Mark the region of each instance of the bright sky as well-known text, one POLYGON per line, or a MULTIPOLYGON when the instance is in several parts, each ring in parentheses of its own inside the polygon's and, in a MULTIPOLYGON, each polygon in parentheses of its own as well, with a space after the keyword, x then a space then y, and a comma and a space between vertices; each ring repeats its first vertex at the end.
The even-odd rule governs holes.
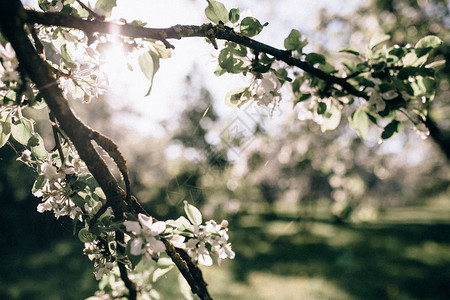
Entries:
MULTIPOLYGON (((202 84, 211 91, 215 99, 216 108, 222 116, 230 116, 236 114, 236 109, 227 107, 224 102, 225 95, 230 89, 243 85, 241 76, 226 74, 220 77, 215 76, 213 72, 217 65, 217 58, 218 52, 201 38, 187 38, 179 41, 169 41, 176 47, 170 59, 161 61, 161 66, 155 77, 151 95, 146 98, 142 98, 148 87, 145 80, 143 87, 138 84, 142 80, 136 80, 130 90, 134 91, 132 96, 128 98, 143 116, 142 123, 135 119, 133 123, 136 128, 148 128, 148 120, 160 120, 170 118, 173 114, 174 110, 183 108, 177 104, 185 92, 183 88, 185 76, 191 71, 195 63, 195 70, 201 74, 202 84)), ((357 5, 360 1, 325 1, 291 0, 263 1, 259 0, 237 1, 223 1, 223 2, 228 9, 239 6, 241 14, 246 14, 257 17, 262 23, 269 22, 269 26, 264 29, 257 39, 276 47, 283 48, 283 41, 293 27, 298 29, 305 35, 312 34, 318 18, 319 10, 326 5, 327 9, 335 9, 349 14, 357 5)), ((177 24, 193 24, 197 25, 208 22, 203 12, 207 4, 205 0, 191 1, 168 0, 152 1, 150 5, 148 1, 138 0, 119 0, 117 9, 113 10, 113 17, 131 20, 142 20, 148 23, 148 27, 168 27, 177 24)))
MULTIPOLYGON (((201 84, 210 90, 214 98, 219 114, 225 117, 235 115, 237 109, 226 106, 224 102, 225 95, 230 89, 244 85, 240 76, 226 74, 220 77, 215 76, 213 72, 217 65, 217 58, 218 52, 201 38, 186 38, 181 40, 170 40, 175 47, 171 59, 161 60, 161 66, 154 79, 152 91, 150 97, 144 97, 149 87, 149 82, 139 70, 133 74, 123 74, 123 68, 119 64, 124 61, 120 57, 110 59, 110 64, 106 67, 116 75, 111 78, 118 94, 114 105, 121 107, 131 106, 143 116, 139 118, 133 117, 132 122, 128 119, 131 115, 123 114, 116 116, 116 121, 144 134, 148 134, 151 127, 151 135, 160 136, 164 133, 155 122, 171 118, 184 107, 178 103, 182 100, 182 95, 189 94, 183 90, 185 76, 192 71, 194 65, 202 80, 201 84)), ((265 0, 249 0, 243 1, 221 0, 229 10, 234 7, 240 8, 241 14, 251 15, 259 19, 261 23, 268 22, 270 23, 256 39, 279 48, 283 48, 283 41, 292 28, 296 28, 306 37, 313 39, 314 29, 317 23, 320 9, 324 7, 328 9, 345 13, 351 13, 361 1, 351 0, 332 1, 328 0, 265 0)), ((147 27, 169 27, 177 24, 194 25, 199 25, 208 21, 204 15, 204 10, 208 3, 203 0, 117 0, 118 6, 113 11, 112 19, 126 18, 128 21, 141 20, 148 23, 147 27)), ((27 4, 36 6, 37 0, 22 0, 27 4)), ((289 102, 285 100, 281 103, 290 107, 289 102)))

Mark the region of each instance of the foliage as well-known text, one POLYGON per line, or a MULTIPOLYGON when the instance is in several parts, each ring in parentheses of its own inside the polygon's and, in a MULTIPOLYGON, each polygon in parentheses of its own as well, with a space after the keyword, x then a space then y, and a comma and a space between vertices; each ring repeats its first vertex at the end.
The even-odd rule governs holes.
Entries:
MULTIPOLYGON (((0 4, 0 23, 3 42, 0 46, 0 77, 1 115, 0 146, 4 146, 11 138, 26 148, 18 159, 38 173, 32 189, 32 194, 43 199, 37 208, 38 212, 52 211, 56 218, 67 216, 73 220, 74 234, 80 221, 82 227, 76 235, 85 246, 83 251, 94 263, 96 279, 100 280, 100 289, 92 299, 136 298, 138 293, 151 300, 160 297, 152 285, 175 265, 187 282, 193 292, 203 299, 211 299, 198 265, 212 265, 214 257, 219 265, 222 259, 236 257, 228 240, 228 221, 217 222, 213 220, 203 223, 202 213, 192 204, 184 202, 186 218, 182 216, 174 220, 159 221, 151 217, 132 194, 127 164, 116 144, 104 135, 86 126, 72 113, 66 99, 88 102, 99 97, 107 86, 108 76, 101 68, 101 56, 110 43, 110 33, 121 32, 117 38, 130 53, 136 54, 138 66, 150 83, 147 95, 151 92, 154 77, 159 68, 160 59, 168 58, 173 47, 167 39, 205 36, 218 49, 218 40, 224 40, 219 54, 216 75, 237 74, 250 78, 249 84, 230 91, 225 102, 237 107, 253 102, 274 112, 279 105, 282 87, 288 87, 293 93, 293 106, 300 111, 299 119, 310 119, 319 124, 322 132, 335 130, 341 122, 343 109, 351 109, 350 124, 364 139, 371 123, 384 128, 380 139, 388 139, 400 131, 404 122, 412 122, 420 134, 425 137, 431 133, 426 125, 436 88, 435 69, 446 62, 429 62, 430 52, 443 44, 437 36, 424 36, 413 46, 386 46, 391 36, 384 34, 373 36, 364 54, 352 48, 343 49, 343 68, 334 66, 323 54, 303 51, 308 42, 298 30, 293 29, 284 41, 285 49, 277 49, 252 39, 267 26, 251 16, 242 17, 238 8, 228 10, 220 1, 208 0, 205 15, 213 23, 200 26, 180 25, 165 29, 146 28, 142 21, 113 23, 108 19, 117 1, 98 0, 93 8, 80 1, 62 0, 38 1, 43 12, 26 11, 18 0, 0 4), (41 109, 49 108, 55 146, 49 153, 46 149, 43 138, 34 130, 34 122, 23 114, 24 108, 41 109), (107 165, 93 146, 93 141, 109 155, 121 173, 125 189, 121 188, 107 165), (164 252, 171 260, 165 259, 164 252)), ((263 192, 271 191, 269 182, 263 192)))

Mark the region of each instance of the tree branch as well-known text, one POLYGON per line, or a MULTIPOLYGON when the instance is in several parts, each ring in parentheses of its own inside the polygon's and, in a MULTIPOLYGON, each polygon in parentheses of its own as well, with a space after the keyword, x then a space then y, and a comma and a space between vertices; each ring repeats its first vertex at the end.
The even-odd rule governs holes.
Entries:
MULTIPOLYGON (((126 175, 127 193, 122 189, 101 156, 94 148, 92 141, 97 141, 113 158, 123 174, 127 172, 125 161, 114 143, 90 128, 75 116, 56 81, 52 76, 53 71, 50 67, 37 53, 24 30, 24 23, 30 23, 28 14, 46 15, 25 10, 19 0, 10 0, 0 3, 0 28, 2 33, 8 40, 14 49, 21 68, 35 84, 61 128, 68 136, 77 150, 79 155, 106 195, 107 201, 104 207, 111 206, 116 220, 124 220, 124 211, 130 210, 145 212, 136 199, 130 195, 128 176, 126 175), (127 205, 126 200, 130 201, 131 205, 127 205)), ((181 263, 176 263, 182 274, 188 281, 193 292, 197 294, 203 300, 213 299, 209 296, 204 280, 190 274, 202 274, 195 265, 189 259, 189 264, 192 268, 184 268, 181 263)), ((130 292, 130 299, 136 299, 136 287, 129 279, 124 265, 118 262, 121 273, 121 277, 130 292)), ((174 262, 183 261, 176 252, 174 246, 168 241, 164 239, 167 252, 174 262)), ((84 21, 77 18, 69 17, 69 19, 80 21, 87 24, 92 24, 85 22, 101 23, 109 26, 111 24, 97 21, 84 21)), ((50 14, 50 16, 64 19, 69 16, 59 14, 50 14)), ((160 40, 167 36, 159 31, 157 34, 160 40)), ((116 235, 123 234, 118 231, 116 235)))
POLYGON ((26 22, 50 26, 58 26, 77 29, 84 31, 88 36, 95 32, 121 35, 136 38, 146 38, 160 40, 168 47, 173 48, 165 39, 179 39, 189 37, 204 37, 213 41, 217 39, 225 40, 237 43, 252 49, 258 52, 262 52, 268 54, 289 65, 297 67, 302 70, 333 85, 335 84, 341 87, 345 91, 355 96, 368 100, 369 96, 358 90, 348 82, 346 78, 337 77, 314 67, 309 63, 293 57, 291 51, 281 50, 249 38, 222 24, 215 25, 209 24, 204 24, 200 26, 192 25, 177 25, 167 28, 147 28, 130 24, 120 24, 96 20, 85 20, 78 17, 58 13, 46 12, 45 13, 28 10, 26 10, 26 22))

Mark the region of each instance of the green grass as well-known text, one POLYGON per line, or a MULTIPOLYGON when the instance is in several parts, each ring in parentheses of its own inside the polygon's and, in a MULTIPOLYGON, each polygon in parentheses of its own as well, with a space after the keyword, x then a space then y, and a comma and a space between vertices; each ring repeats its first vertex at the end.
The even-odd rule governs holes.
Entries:
MULTIPOLYGON (((260 300, 271 299, 350 299, 450 299, 450 218, 446 220, 445 216, 450 216, 449 209, 428 209, 418 207, 389 210, 373 223, 345 224, 334 224, 324 213, 306 223, 301 222, 293 213, 293 209, 280 210, 278 215, 240 215, 230 221, 230 236, 236 255, 235 260, 223 262, 221 267, 215 266, 202 268, 211 293, 214 299, 260 300)), ((2 251, 2 267, 0 271, 0 299, 82 299, 92 294, 96 287, 96 282, 92 274, 92 264, 81 252, 82 245, 71 235, 70 228, 66 228, 52 240, 40 242, 36 239, 28 242, 18 239, 16 246, 9 244, 9 251, 2 251)), ((155 286, 166 299, 182 299, 177 287, 177 272, 172 271, 155 286)))

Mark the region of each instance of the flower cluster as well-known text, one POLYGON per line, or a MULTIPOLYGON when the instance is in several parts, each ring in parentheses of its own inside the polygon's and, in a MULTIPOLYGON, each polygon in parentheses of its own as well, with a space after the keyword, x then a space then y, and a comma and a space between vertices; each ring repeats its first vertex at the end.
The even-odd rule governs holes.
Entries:
POLYGON ((251 92, 251 98, 258 103, 258 105, 264 106, 268 106, 273 103, 273 107, 272 112, 277 105, 278 105, 281 100, 281 95, 279 91, 281 84, 279 80, 273 72, 263 73, 263 77, 259 79, 255 79, 249 87, 251 92))
POLYGON ((193 237, 188 240, 186 247, 189 255, 196 261, 203 265, 209 266, 213 264, 212 256, 216 257, 218 265, 220 265, 221 260, 227 258, 234 259, 235 255, 231 248, 231 243, 227 243, 229 237, 227 233, 228 229, 228 221, 224 220, 218 225, 214 220, 210 220, 204 225, 194 225, 193 237))
MULTIPOLYGON (((45 211, 53 211, 57 219, 61 216, 69 216, 72 220, 77 218, 82 222, 82 209, 73 202, 71 198, 74 193, 70 185, 67 180, 67 176, 84 172, 86 168, 81 160, 76 153, 71 153, 64 164, 57 168, 57 160, 46 159, 44 162, 36 161, 39 175, 33 187, 33 195, 37 197, 42 197, 42 202, 37 207, 37 211, 41 213, 45 211)), ((28 165, 33 162, 30 155, 31 154, 29 150, 25 150, 19 159, 28 165)))
POLYGON ((158 255, 166 249, 164 244, 160 239, 161 236, 170 241, 175 247, 185 249, 194 261, 200 264, 210 266, 213 262, 213 257, 217 258, 217 263, 220 264, 221 260, 227 258, 233 259, 235 255, 231 248, 231 243, 228 243, 228 221, 224 220, 218 225, 214 220, 207 221, 205 225, 200 225, 201 216, 200 212, 195 207, 186 204, 185 210, 186 210, 189 220, 183 217, 165 222, 161 221, 154 221, 152 217, 147 216, 143 214, 138 214, 138 221, 127 220, 123 222, 126 230, 130 238, 127 242, 129 245, 129 253, 135 256, 146 255, 158 255))
MULTIPOLYGON (((85 247, 82 252, 89 257, 94 263, 95 272, 94 273, 96 279, 99 280, 106 274, 110 273, 114 266, 114 262, 112 262, 110 255, 105 255, 105 251, 110 252, 109 247, 106 245, 102 246, 98 240, 89 243, 85 243, 85 247), (105 246, 109 248, 106 250, 105 246)), ((112 240, 112 235, 109 235, 110 239, 112 240)))
POLYGON ((138 214, 138 221, 129 221, 131 220, 124 221, 124 225, 127 231, 132 237, 130 244, 130 253, 135 256, 148 253, 152 255, 154 254, 158 254, 165 251, 165 247, 164 243, 156 238, 165 231, 166 227, 166 223, 161 221, 154 222, 152 217, 147 216, 143 214, 138 214))

